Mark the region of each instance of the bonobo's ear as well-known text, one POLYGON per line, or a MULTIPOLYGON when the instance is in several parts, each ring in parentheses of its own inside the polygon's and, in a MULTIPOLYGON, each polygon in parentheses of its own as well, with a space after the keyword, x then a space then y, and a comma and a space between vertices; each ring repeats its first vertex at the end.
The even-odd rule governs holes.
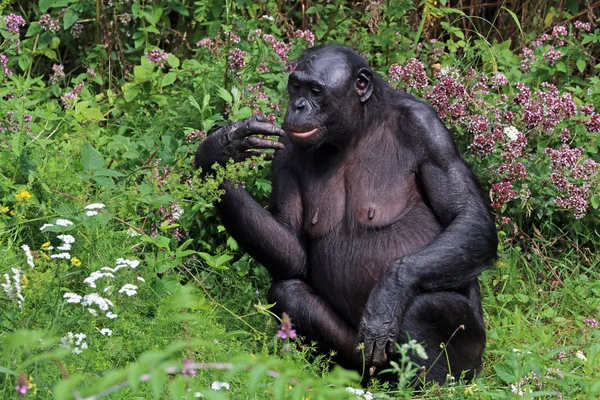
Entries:
POLYGON ((373 89, 372 78, 372 74, 370 70, 366 68, 361 68, 359 72, 358 77, 356 81, 356 88, 361 102, 367 101, 372 93, 373 89))

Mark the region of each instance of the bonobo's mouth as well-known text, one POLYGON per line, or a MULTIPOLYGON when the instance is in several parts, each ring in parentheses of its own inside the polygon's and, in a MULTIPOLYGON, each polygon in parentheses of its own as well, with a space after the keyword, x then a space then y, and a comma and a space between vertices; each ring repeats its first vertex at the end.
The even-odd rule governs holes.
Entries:
POLYGON ((312 136, 319 132, 319 128, 315 128, 309 131, 303 132, 288 131, 289 134, 296 137, 301 138, 307 138, 312 136))

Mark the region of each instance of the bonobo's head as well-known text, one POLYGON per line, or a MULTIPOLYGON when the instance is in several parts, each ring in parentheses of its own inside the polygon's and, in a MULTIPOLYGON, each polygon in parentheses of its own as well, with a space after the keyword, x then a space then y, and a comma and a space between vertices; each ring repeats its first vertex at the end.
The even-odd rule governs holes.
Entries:
POLYGON ((349 140, 349 136, 363 125, 363 107, 373 93, 374 81, 372 72, 363 58, 349 48, 341 45, 327 45, 308 50, 302 54, 294 71, 289 77, 288 86, 290 101, 285 117, 283 127, 294 144, 306 148, 319 146, 325 143, 342 145, 349 140))

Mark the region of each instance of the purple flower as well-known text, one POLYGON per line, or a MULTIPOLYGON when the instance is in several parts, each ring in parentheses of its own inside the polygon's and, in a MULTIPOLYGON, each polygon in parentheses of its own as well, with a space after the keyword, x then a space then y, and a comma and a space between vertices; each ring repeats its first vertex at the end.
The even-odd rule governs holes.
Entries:
POLYGON ((584 325, 594 328, 598 328, 598 322, 594 319, 584 319, 583 324, 584 322, 584 325))
POLYGON ((57 20, 52 19, 52 17, 48 14, 43 14, 40 19, 39 22, 41 28, 46 31, 57 32, 60 28, 60 26, 57 20))
POLYGON ((181 371, 183 376, 191 376, 195 377, 197 373, 197 371, 192 367, 194 363, 192 362, 194 361, 188 360, 187 359, 183 361, 183 366, 181 371))
POLYGON ((3 54, 0 54, 0 66, 3 70, 3 73, 8 76, 8 75, 12 75, 12 71, 11 70, 7 68, 8 61, 9 61, 7 57, 3 54))
POLYGON ((297 30, 295 33, 295 37, 301 38, 308 42, 308 47, 311 48, 314 46, 315 37, 314 33, 313 33, 309 30, 301 31, 303 30, 297 30))
POLYGON ((145 56, 147 60, 153 63, 155 63, 161 66, 167 61, 169 54, 159 49, 154 49, 149 53, 145 53, 145 56))
POLYGON ((282 322, 280 328, 281 329, 277 332, 276 336, 282 339, 292 339, 296 337, 297 336, 296 332, 292 327, 291 320, 288 314, 287 313, 283 313, 282 318, 282 322))
POLYGON ((543 55, 544 59, 550 62, 551 66, 552 65, 558 60, 562 57, 562 53, 560 51, 556 50, 555 50, 553 46, 550 46, 549 50, 543 55))
POLYGON ((25 20, 20 16, 13 13, 12 13, 4 17, 4 21, 7 25, 6 30, 10 33, 14 33, 18 34, 19 32, 19 27, 21 26, 25 26, 25 20))
POLYGON ((230 72, 235 73, 246 65, 245 60, 246 52, 237 48, 235 48, 229 52, 228 60, 229 64, 229 68, 230 72))
POLYGON ((492 202, 491 207, 500 211, 506 202, 517 198, 516 192, 513 189, 513 184, 509 181, 504 181, 497 183, 493 184, 491 190, 491 194, 492 202))

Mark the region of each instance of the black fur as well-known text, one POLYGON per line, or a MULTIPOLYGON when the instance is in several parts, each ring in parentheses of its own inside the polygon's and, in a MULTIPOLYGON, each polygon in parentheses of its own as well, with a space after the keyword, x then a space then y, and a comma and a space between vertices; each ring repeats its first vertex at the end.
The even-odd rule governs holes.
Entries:
POLYGON ((241 188, 225 183, 226 193, 216 206, 227 229, 243 248, 268 269, 274 280, 268 297, 279 313, 288 312, 299 333, 319 342, 322 350, 335 349, 343 365, 360 369, 364 352, 367 367, 374 366, 379 370, 395 355, 395 343, 410 337, 425 344, 429 359, 417 361, 426 367, 426 379, 444 382, 448 373, 458 378, 464 371, 469 378, 479 369, 485 344, 485 335, 477 277, 496 258, 497 238, 494 223, 473 173, 460 157, 450 134, 431 107, 402 91, 394 90, 371 70, 363 59, 349 48, 339 45, 330 45, 309 50, 302 55, 295 71, 289 78, 290 101, 282 131, 258 117, 222 128, 200 145, 196 157, 196 165, 205 168, 215 162, 244 159, 248 154, 243 139, 252 134, 281 135, 280 141, 256 147, 277 149, 272 169, 273 191, 269 210, 265 210, 241 188), (433 365, 440 352, 440 344, 447 341, 457 331, 446 347, 446 353, 433 365), (364 351, 356 351, 358 343, 364 344, 364 351))

